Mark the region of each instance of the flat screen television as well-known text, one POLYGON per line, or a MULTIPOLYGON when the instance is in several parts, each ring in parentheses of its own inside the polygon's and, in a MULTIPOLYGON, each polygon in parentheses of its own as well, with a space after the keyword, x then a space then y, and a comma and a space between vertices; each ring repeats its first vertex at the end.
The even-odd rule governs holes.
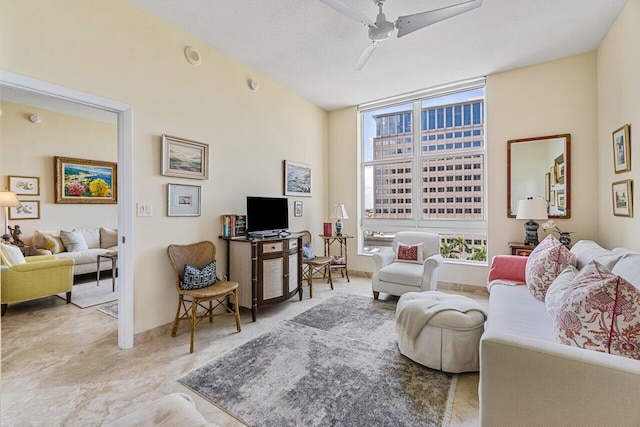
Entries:
POLYGON ((247 196, 247 233, 251 235, 277 235, 280 231, 288 229, 288 199, 277 197, 261 197, 247 196))

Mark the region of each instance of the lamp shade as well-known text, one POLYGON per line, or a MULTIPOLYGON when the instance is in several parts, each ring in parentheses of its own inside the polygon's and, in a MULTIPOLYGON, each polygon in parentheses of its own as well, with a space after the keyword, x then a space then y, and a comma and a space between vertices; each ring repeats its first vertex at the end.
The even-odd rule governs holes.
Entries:
POLYGON ((547 202, 543 199, 527 199, 525 200, 520 200, 518 206, 517 214, 516 215, 516 219, 528 220, 543 219, 548 219, 547 206, 547 202))
POLYGON ((330 217, 330 219, 348 219, 349 217, 345 207, 343 203, 337 203, 334 207, 332 213, 330 217))
POLYGON ((22 206, 17 197, 15 193, 11 191, 1 191, 0 194, 0 207, 20 207, 22 206))

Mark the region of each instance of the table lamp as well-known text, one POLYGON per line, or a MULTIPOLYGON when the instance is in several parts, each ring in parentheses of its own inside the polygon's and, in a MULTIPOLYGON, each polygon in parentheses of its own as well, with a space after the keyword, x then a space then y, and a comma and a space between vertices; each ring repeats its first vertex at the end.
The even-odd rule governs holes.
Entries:
POLYGON ((547 202, 543 199, 536 199, 530 198, 528 199, 519 201, 516 219, 529 220, 524 224, 525 232, 525 238, 524 245, 537 245, 539 242, 537 231, 540 225, 533 220, 548 219, 547 202))
POLYGON ((345 207, 343 203, 338 203, 334 205, 334 207, 330 219, 336 219, 336 235, 341 237, 342 233, 342 229, 343 225, 341 219, 348 219, 349 217, 345 207))
POLYGON ((8 233, 8 207, 22 207, 21 203, 19 202, 15 193, 11 191, 6 190, 0 192, 0 207, 4 207, 4 214, 5 218, 4 225, 4 233, 2 233, 2 240, 8 243, 11 237, 8 233))

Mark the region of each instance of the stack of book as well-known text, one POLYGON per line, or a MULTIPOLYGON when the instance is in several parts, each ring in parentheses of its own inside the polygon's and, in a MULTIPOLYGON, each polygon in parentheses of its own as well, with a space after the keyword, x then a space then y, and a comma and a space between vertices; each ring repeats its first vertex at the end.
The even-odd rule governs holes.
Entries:
POLYGON ((246 215, 226 214, 221 216, 221 232, 223 237, 229 237, 242 236, 246 234, 246 215))

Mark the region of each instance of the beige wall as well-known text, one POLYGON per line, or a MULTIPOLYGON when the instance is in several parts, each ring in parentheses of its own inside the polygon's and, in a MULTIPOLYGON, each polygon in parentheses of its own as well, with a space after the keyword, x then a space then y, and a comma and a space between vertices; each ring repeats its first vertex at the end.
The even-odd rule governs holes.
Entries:
MULTIPOLYGON (((134 176, 133 186, 134 202, 153 203, 153 218, 134 218, 135 281, 135 333, 173 321, 177 298, 173 283, 173 274, 166 255, 166 246, 171 243, 187 243, 208 239, 223 247, 219 234, 219 216, 224 213, 244 213, 247 195, 279 196, 283 194, 283 159, 311 164, 313 168, 313 198, 290 198, 290 212, 296 199, 304 201, 304 217, 295 219, 290 213, 290 228, 294 230, 307 228, 318 234, 328 213, 327 168, 327 115, 325 111, 260 74, 126 1, 88 2, 81 0, 39 1, 36 8, 32 2, 1 1, 0 69, 122 102, 133 106, 134 176), (203 181, 161 176, 161 137, 163 133, 210 144, 210 179, 203 181), (202 185, 202 216, 197 218, 166 217, 166 183, 202 185), (202 66, 194 67, 185 60, 183 51, 186 45, 194 46, 202 54, 202 66), (260 82, 259 90, 252 93, 247 83, 250 78, 260 82)), ((223 267, 226 258, 223 250, 219 250, 218 260, 223 267)))
POLYGON ((598 211, 599 215, 598 228, 598 240, 607 247, 623 246, 640 251, 640 218, 638 200, 638 185, 640 181, 640 54, 637 43, 640 38, 640 0, 630 0, 602 42, 597 52, 598 96, 598 168, 600 179, 598 185, 598 211), (625 124, 631 124, 631 172, 614 174, 613 163, 612 132, 625 124), (611 183, 627 179, 631 179, 635 185, 634 207, 635 213, 633 218, 613 216, 612 208, 611 183))
POLYGON ((115 162, 117 158, 117 129, 115 125, 7 102, 1 102, 2 111, 0 133, 0 145, 1 149, 0 166, 3 182, 7 182, 10 175, 40 177, 40 196, 19 196, 19 200, 40 200, 40 220, 20 220, 10 221, 10 225, 19 224, 25 241, 32 235, 34 230, 54 230, 78 228, 104 227, 117 228, 117 205, 91 204, 55 204, 55 192, 54 179, 55 173, 54 156, 70 157, 115 162), (39 124, 31 123, 28 118, 31 114, 38 114, 42 120, 39 124))
MULTIPOLYGON (((488 257, 509 253, 508 242, 524 240, 523 221, 507 218, 506 146, 507 140, 564 133, 572 135, 572 219, 556 221, 563 230, 574 231, 573 239, 596 238, 597 215, 593 208, 593 189, 597 188, 596 89, 596 56, 594 52, 488 76, 486 90, 486 107, 488 158, 487 186, 488 196, 489 238, 488 257)), ((358 153, 349 147, 358 144, 357 113, 355 107, 329 113, 329 140, 331 159, 342 165, 339 169, 331 167, 331 199, 335 191, 339 192, 342 201, 351 206, 357 206, 356 190, 348 186, 340 187, 338 183, 350 182, 357 175, 358 153)), ((440 281, 485 286, 488 267, 453 264, 444 264, 439 277, 440 281)), ((358 256, 354 244, 350 249, 349 263, 357 270, 372 271, 372 263, 369 256, 358 256)), ((348 233, 357 233, 356 213, 353 209, 352 218, 347 223, 348 233)), ((540 230, 540 237, 547 235, 540 230)))

